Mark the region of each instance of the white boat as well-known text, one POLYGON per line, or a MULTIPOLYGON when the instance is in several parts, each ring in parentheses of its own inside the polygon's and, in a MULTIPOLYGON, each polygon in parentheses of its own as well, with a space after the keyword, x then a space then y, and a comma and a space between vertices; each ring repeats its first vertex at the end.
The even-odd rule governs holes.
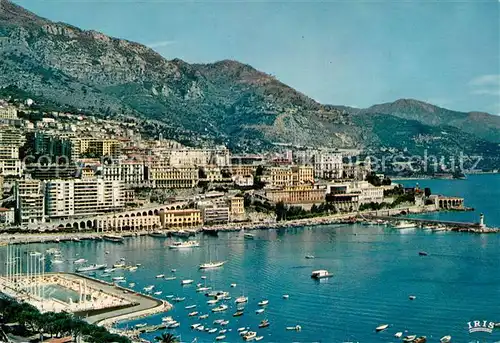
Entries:
POLYGON ((168 326, 169 329, 174 328, 176 328, 180 326, 180 323, 179 322, 175 322, 169 325, 168 326))
POLYGON ((257 333, 252 331, 248 331, 243 337, 244 340, 246 341, 250 341, 254 339, 257 335, 257 333))
POLYGON ((116 269, 112 268, 106 268, 108 269, 104 269, 103 272, 106 273, 110 273, 114 271, 116 269))
POLYGON ((224 304, 221 305, 212 309, 212 312, 220 312, 224 311, 228 309, 228 306, 224 304))
POLYGON ((202 264, 199 267, 199 269, 210 269, 217 268, 222 266, 227 262, 223 261, 220 261, 216 262, 210 262, 202 264))
POLYGON ((161 295, 162 293, 162 291, 158 291, 154 292, 154 295, 161 295))
POLYGON ((417 337, 416 335, 409 335, 405 337, 404 336, 403 342, 410 342, 414 341, 417 337))
POLYGON ((209 305, 213 305, 217 304, 219 300, 217 299, 210 299, 212 300, 208 300, 207 303, 209 305))
POLYGON ((255 235, 250 233, 245 233, 244 236, 245 239, 254 239, 255 237, 255 235))
POLYGON ((139 268, 136 266, 131 266, 127 268, 129 269, 128 270, 132 272, 137 270, 139 268))
POLYGON ((87 260, 83 258, 79 259, 78 259, 73 262, 75 264, 82 264, 87 262, 87 260))
POLYGON ((382 331, 388 328, 389 324, 384 324, 382 325, 381 325, 377 327, 376 327, 375 331, 378 332, 382 331))
POLYGON ((208 329, 208 333, 215 333, 219 330, 217 328, 213 328, 209 330, 208 329))
POLYGON ((167 317, 162 317, 162 322, 172 322, 174 321, 172 316, 165 316, 167 317))
POLYGON ((312 255, 306 255, 305 258, 308 259, 313 259, 316 257, 312 255))
POLYGON ((147 323, 139 323, 141 324, 136 324, 135 327, 138 328, 142 328, 147 326, 147 323))
POLYGON ((174 276, 172 277, 166 277, 165 280, 168 281, 175 280, 178 278, 174 276))
POLYGON ((197 305, 188 305, 190 306, 185 306, 185 309, 192 309, 197 307, 197 305))
POLYGON ((399 229, 409 229, 416 228, 416 225, 413 223, 406 221, 401 221, 394 225, 394 228, 399 229))
POLYGON ((239 296, 241 297, 236 298, 235 303, 244 303, 248 302, 248 297, 243 296, 239 296))
POLYGON ((135 287, 136 284, 133 282, 131 283, 129 283, 128 286, 132 288, 135 287))
POLYGON ((222 321, 220 324, 220 325, 225 326, 229 324, 229 320, 224 320, 226 321, 222 321))
POLYGON ((181 283, 183 285, 188 285, 193 283, 194 281, 195 280, 187 279, 186 280, 182 280, 181 283))
POLYGON ((201 276, 201 279, 206 279, 206 276, 201 276))
POLYGON ((411 300, 415 300, 416 298, 416 296, 412 295, 410 295, 409 298, 411 300))
POLYGON ((150 285, 143 288, 144 291, 149 292, 153 290, 155 286, 154 285, 150 285))
POLYGON ((264 312, 266 310, 262 309, 257 309, 256 312, 256 314, 259 314, 264 312))
POLYGON ((288 299, 289 297, 289 295, 288 294, 284 294, 283 297, 283 299, 288 299))
POLYGON ((226 338, 226 336, 224 335, 219 335, 221 336, 217 336, 216 339, 216 340, 220 341, 218 340, 222 340, 226 338))
POLYGON ((156 278, 163 278, 166 276, 163 274, 158 274, 160 275, 156 275, 156 278))
POLYGON ((397 332, 394 336, 397 338, 401 338, 403 334, 403 332, 397 332))
POLYGON ((258 306, 265 306, 269 304, 269 301, 267 300, 262 300, 264 301, 260 301, 258 304, 258 306))
POLYGON ((188 241, 184 242, 175 242, 170 245, 169 246, 170 249, 186 249, 198 247, 200 246, 198 242, 196 241, 188 241))
POLYGON ((118 277, 113 277, 112 280, 115 281, 120 281, 125 280, 125 277, 121 276, 116 276, 118 277))
POLYGON ((248 331, 245 327, 245 330, 239 332, 240 336, 243 336, 248 333, 248 331))
POLYGON ((211 287, 200 287, 195 290, 198 292, 202 292, 207 291, 211 289, 211 287))
POLYGON ((64 263, 64 260, 59 259, 58 259, 51 260, 51 263, 54 264, 59 264, 64 263))
POLYGON ((286 330, 291 331, 301 331, 301 326, 299 325, 295 325, 297 326, 290 327, 286 327, 286 330))
POLYGON ((316 270, 312 272, 311 277, 312 278, 317 279, 328 278, 333 276, 333 274, 331 274, 326 270, 316 270))
POLYGON ((105 264, 95 264, 85 267, 81 267, 76 269, 77 272, 85 272, 99 270, 104 269, 108 266, 105 264))
POLYGON ((199 316, 199 319, 204 319, 208 318, 209 315, 208 314, 204 314, 204 315, 199 316))
POLYGON ((122 243, 124 239, 122 236, 107 234, 108 235, 104 235, 103 238, 105 240, 117 243, 122 243))
POLYGON ((227 332, 227 329, 222 329, 218 332, 221 334, 223 334, 227 332))
POLYGON ((187 315, 190 317, 196 316, 200 313, 198 311, 194 311, 192 312, 191 312, 187 315))
POLYGON ((247 329, 245 327, 241 327, 237 329, 237 332, 241 332, 247 329))
POLYGON ((263 339, 265 337, 261 336, 257 336, 256 338, 255 336, 255 341, 259 341, 263 339))
POLYGON ((192 329, 196 329, 198 327, 202 325, 199 323, 195 323, 197 324, 192 324, 191 327, 192 329))
POLYGON ((238 285, 236 283, 232 283, 230 286, 234 288, 235 287, 238 285))
POLYGON ((203 325, 201 325, 197 327, 196 330, 200 331, 204 331, 204 329, 205 329, 203 325))
POLYGON ((449 335, 445 335, 447 336, 443 336, 440 340, 441 343, 447 343, 451 342, 451 338, 453 338, 449 335))
POLYGON ((185 300, 185 297, 178 297, 171 299, 175 302, 181 302, 185 300))
POLYGON ((117 263, 113 265, 113 268, 117 269, 126 267, 127 266, 123 263, 117 263))

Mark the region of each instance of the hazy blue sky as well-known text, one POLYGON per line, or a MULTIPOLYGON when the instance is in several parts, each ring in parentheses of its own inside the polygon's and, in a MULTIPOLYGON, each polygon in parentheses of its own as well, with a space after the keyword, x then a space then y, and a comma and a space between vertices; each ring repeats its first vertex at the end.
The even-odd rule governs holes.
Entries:
POLYGON ((140 42, 150 46, 167 58, 180 58, 190 62, 206 63, 224 59, 236 59, 275 76, 282 81, 323 103, 342 104, 362 107, 403 98, 415 98, 457 110, 478 110, 500 114, 500 2, 496 0, 436 1, 311 1, 304 2, 264 1, 168 1, 154 0, 132 1, 14 0, 19 4, 40 15, 56 21, 63 21, 85 29, 94 29, 110 35, 140 42))

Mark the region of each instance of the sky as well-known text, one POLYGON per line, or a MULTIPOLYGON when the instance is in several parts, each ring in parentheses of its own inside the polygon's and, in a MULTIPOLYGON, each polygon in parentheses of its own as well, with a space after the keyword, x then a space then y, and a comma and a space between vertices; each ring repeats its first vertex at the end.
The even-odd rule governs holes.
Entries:
POLYGON ((18 4, 48 19, 66 22, 84 29, 93 29, 109 35, 142 43, 149 46, 168 59, 178 58, 195 63, 207 63, 225 59, 238 60, 276 77, 281 81, 322 103, 363 107, 404 98, 413 98, 451 109, 465 111, 482 111, 500 115, 500 0, 443 0, 399 1, 393 0, 279 1, 141 0, 13 0, 18 4))

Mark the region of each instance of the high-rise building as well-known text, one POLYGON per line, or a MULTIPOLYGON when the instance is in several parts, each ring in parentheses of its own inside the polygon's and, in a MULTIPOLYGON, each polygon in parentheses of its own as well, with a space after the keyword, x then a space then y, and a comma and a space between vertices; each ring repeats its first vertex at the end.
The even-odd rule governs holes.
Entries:
POLYGON ((23 179, 15 182, 14 191, 16 202, 16 221, 22 225, 44 222, 45 220, 45 213, 44 209, 45 205, 44 188, 43 182, 37 180, 23 179))
POLYGON ((9 176, 21 176, 22 172, 22 164, 19 158, 19 149, 24 143, 24 136, 20 130, 16 128, 5 125, 0 125, 0 175, 9 176))

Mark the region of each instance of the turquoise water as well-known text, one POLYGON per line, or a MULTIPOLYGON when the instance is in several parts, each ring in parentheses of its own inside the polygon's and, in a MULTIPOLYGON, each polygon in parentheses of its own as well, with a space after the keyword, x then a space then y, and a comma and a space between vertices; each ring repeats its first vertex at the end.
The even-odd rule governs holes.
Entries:
MULTIPOLYGON (((165 247, 173 240, 150 237, 128 238, 124 244, 88 241, 58 244, 64 256, 72 260, 82 257, 89 259, 89 263, 113 263, 123 256, 128 264, 142 263, 136 272, 116 271, 111 276, 125 276, 128 282, 136 282, 136 291, 153 284, 164 299, 169 294, 186 298, 185 302, 177 303, 171 312, 120 324, 124 327, 142 323, 159 324, 162 316, 171 315, 182 324, 172 332, 181 335, 182 341, 190 342, 196 337, 199 342, 213 342, 217 334, 192 331, 189 325, 196 323, 217 327, 211 323, 218 318, 230 319, 226 341, 235 342, 242 341, 236 332, 239 327, 249 327, 264 336, 263 342, 399 342, 393 335, 400 330, 407 334, 426 335, 429 342, 439 342, 439 337, 452 334, 453 342, 500 342, 500 328, 490 333, 468 333, 467 322, 474 320, 500 321, 500 235, 477 235, 453 232, 434 233, 420 230, 399 231, 386 227, 354 225, 331 225, 255 232, 256 240, 245 240, 240 232, 221 233, 218 238, 198 235, 201 247, 188 251, 174 251, 165 247), (233 299, 226 302, 231 308, 225 313, 213 314, 206 303, 208 297, 195 292, 196 285, 180 286, 180 279, 192 279, 203 284, 202 275, 207 276, 207 286, 229 291, 233 299), (238 295, 247 295, 249 299, 244 316, 232 318, 235 309, 234 300, 238 295), (228 261, 224 267, 210 271, 199 271, 198 264, 208 261, 210 257, 228 261), (326 269, 335 274, 333 278, 320 282, 310 279, 311 270, 326 269), (190 311, 183 307, 197 303, 196 312, 211 314, 204 321, 187 317, 190 311), (271 302, 263 314, 256 314, 257 302, 266 298, 271 302), (158 274, 172 275, 171 268, 177 269, 177 280, 169 281, 154 278, 158 274), (258 322, 266 317, 272 325, 264 329, 257 329, 258 322), (386 331, 376 334, 374 328, 382 324, 391 324, 386 331), (302 332, 286 331, 285 326, 302 325, 302 332), (304 259, 305 254, 314 254, 316 259, 304 259), (427 251, 429 256, 419 256, 418 251, 427 251), (282 294, 289 294, 289 300, 282 299, 282 294), (409 300, 409 295, 416 295, 416 300, 409 300), (237 283, 237 288, 231 288, 230 283, 237 283)), ((473 204, 467 204, 487 213, 488 222, 500 224, 500 205, 487 196, 494 191, 476 196, 465 195, 473 204)), ((476 177, 453 184, 458 196, 465 189, 473 189, 466 184, 484 181, 486 186, 499 181, 489 175, 476 177)), ((75 266, 69 262, 61 265, 46 265, 47 270, 73 271, 75 266)), ((46 250, 54 244, 22 246, 26 250, 46 250)), ((445 191, 448 180, 431 181, 435 190, 441 184, 445 191)), ((6 249, 0 248, 0 259, 4 258, 6 249)), ((464 214, 450 213, 452 219, 458 220, 455 216, 464 214)), ((142 336, 152 340, 156 334, 142 336)))

